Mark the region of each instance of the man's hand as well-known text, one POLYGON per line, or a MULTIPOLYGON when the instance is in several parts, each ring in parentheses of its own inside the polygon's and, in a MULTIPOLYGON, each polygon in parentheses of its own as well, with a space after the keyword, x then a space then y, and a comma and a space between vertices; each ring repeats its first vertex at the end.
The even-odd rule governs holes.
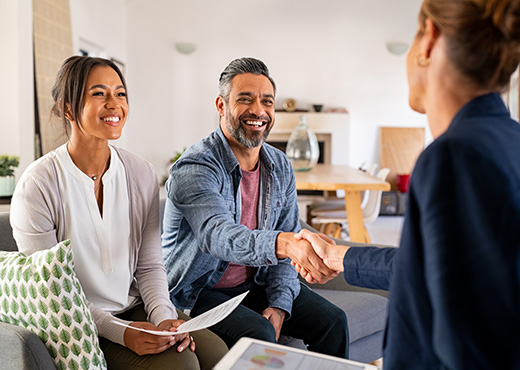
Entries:
POLYGON ((277 308, 268 307, 263 311, 262 316, 266 318, 266 319, 270 321, 274 328, 276 333, 276 340, 278 341, 281 331, 285 316, 285 311, 282 310, 277 308))
MULTIPOLYGON (((177 348, 177 351, 180 352, 184 351, 188 346, 192 352, 195 351, 195 343, 192 337, 187 333, 180 334, 175 335, 175 342, 181 342, 177 348)), ((175 332, 179 326, 185 322, 185 320, 175 320, 169 319, 171 320, 165 320, 158 325, 159 329, 165 331, 170 331, 175 332)))
MULTIPOLYGON (((331 270, 341 272, 344 270, 343 262, 345 255, 349 248, 348 246, 338 246, 334 241, 323 234, 318 234, 310 232, 309 230, 304 229, 293 236, 298 240, 306 240, 310 242, 316 253, 323 261, 326 266, 331 270)), ((303 268, 308 273, 312 273, 305 268, 305 266, 300 264, 300 270, 303 268)))
MULTIPOLYGON (((124 340, 125 346, 132 350, 134 352, 139 355, 154 354, 158 354, 171 347, 175 344, 174 332, 171 336, 159 336, 128 328, 125 329, 124 336, 124 340)), ((162 330, 148 322, 142 322, 134 321, 129 325, 136 327, 149 330, 162 330)))
POLYGON ((296 239, 294 233, 280 233, 277 238, 276 249, 276 256, 280 259, 289 257, 292 261, 294 265, 298 265, 306 271, 312 278, 314 282, 324 283, 336 276, 337 272, 326 266, 322 260, 316 253, 310 243, 302 237, 296 239))

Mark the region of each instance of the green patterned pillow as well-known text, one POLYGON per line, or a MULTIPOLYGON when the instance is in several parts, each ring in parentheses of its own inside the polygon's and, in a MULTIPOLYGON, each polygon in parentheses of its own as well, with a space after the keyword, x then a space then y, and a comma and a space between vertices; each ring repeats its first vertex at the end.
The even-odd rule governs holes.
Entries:
POLYGON ((0 252, 0 321, 25 327, 38 335, 47 347, 59 370, 70 369, 106 369, 106 362, 99 345, 96 326, 79 282, 74 271, 73 255, 68 241, 64 241, 48 250, 36 252, 29 256, 19 252, 0 252))

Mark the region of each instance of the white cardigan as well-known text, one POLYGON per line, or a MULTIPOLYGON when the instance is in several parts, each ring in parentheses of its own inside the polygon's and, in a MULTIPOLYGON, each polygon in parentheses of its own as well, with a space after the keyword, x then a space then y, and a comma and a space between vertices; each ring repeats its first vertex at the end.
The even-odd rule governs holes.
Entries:
MULTIPOLYGON (((139 157, 123 149, 115 148, 126 170, 129 203, 130 227, 130 264, 134 279, 129 294, 142 298, 150 323, 157 325, 167 319, 175 319, 179 316, 169 298, 166 274, 162 259, 159 217, 159 190, 156 174, 151 164, 139 157)), ((56 152, 50 152, 30 165, 21 176, 12 198, 10 210, 10 219, 13 230, 13 235, 20 251, 29 254, 39 250, 49 249, 65 238, 66 226, 56 167, 56 152)), ((114 320, 124 323, 129 322, 115 318, 111 314, 89 304, 100 336, 123 345, 125 328, 110 322, 114 320)))

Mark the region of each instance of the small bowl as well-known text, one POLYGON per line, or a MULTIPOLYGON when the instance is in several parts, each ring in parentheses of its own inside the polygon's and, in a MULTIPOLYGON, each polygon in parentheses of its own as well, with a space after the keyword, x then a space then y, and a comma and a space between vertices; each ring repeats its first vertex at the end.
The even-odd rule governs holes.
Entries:
POLYGON ((323 105, 321 104, 316 104, 318 105, 313 105, 313 107, 316 113, 317 112, 321 112, 321 111, 323 107, 323 105))

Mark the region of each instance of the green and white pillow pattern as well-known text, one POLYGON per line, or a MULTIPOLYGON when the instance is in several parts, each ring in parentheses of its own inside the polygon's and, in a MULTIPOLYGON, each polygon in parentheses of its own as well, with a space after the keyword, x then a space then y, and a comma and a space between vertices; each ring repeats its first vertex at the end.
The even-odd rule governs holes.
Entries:
POLYGON ((106 362, 99 345, 96 326, 79 282, 75 274, 72 252, 69 241, 64 241, 48 250, 36 252, 29 256, 19 252, 0 252, 0 321, 25 327, 38 335, 47 347, 59 370, 72 369, 107 369, 106 362))

